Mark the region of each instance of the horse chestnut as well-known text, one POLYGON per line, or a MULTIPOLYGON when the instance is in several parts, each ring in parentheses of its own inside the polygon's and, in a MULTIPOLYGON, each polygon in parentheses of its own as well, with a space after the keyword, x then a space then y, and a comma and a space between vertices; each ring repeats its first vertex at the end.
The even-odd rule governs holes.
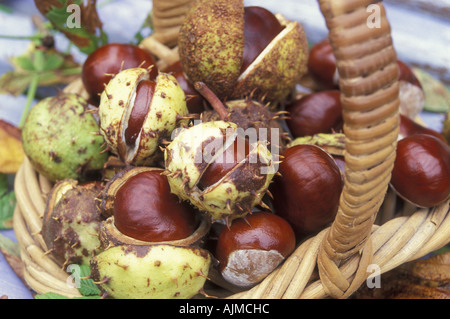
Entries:
POLYGON ((296 240, 294 232, 291 226, 281 217, 269 212, 263 211, 258 211, 244 217, 234 220, 230 226, 223 229, 220 233, 216 247, 216 256, 219 262, 219 270, 225 280, 237 286, 247 287, 257 283, 267 276, 271 272, 288 256, 292 253, 295 248, 296 240))
POLYGON ((188 111, 186 104, 184 92, 174 77, 168 73, 159 72, 155 80, 152 80, 148 70, 143 68, 131 68, 122 71, 112 78, 102 93, 98 110, 100 125, 100 133, 104 138, 109 150, 120 158, 126 164, 149 166, 156 164, 162 157, 160 150, 162 139, 169 139, 173 130, 179 125, 187 121, 188 111))
POLYGON ((266 9, 258 6, 246 6, 244 9, 244 41, 243 62, 241 66, 241 73, 245 71, 247 68, 260 54, 270 43, 284 28, 273 13, 266 9))
POLYGON ((397 144, 397 151, 392 174, 391 185, 399 196, 419 207, 430 207, 438 205, 450 197, 450 149, 443 141, 431 135, 425 134, 414 134, 401 139, 397 144))
POLYGON ((65 179, 55 183, 47 196, 46 206, 42 220, 42 226, 41 235, 55 261, 64 269, 70 264, 89 264, 91 258, 101 251, 99 239, 97 236, 103 218, 97 208, 96 197, 102 190, 103 184, 99 182, 90 182, 79 184, 77 180, 65 179))
POLYGON ((240 135, 235 123, 223 121, 211 121, 201 123, 181 130, 165 149, 165 167, 171 191, 184 200, 189 201, 200 210, 209 214, 213 220, 224 219, 230 222, 236 218, 244 216, 255 206, 262 203, 262 198, 265 194, 275 172, 272 154, 263 142, 249 143, 249 149, 247 153, 246 139, 240 135), (235 143, 239 152, 235 153, 235 143), (211 167, 213 172, 208 172, 211 167))
POLYGON ((152 242, 171 241, 185 238, 191 235, 197 227, 196 213, 194 209, 186 203, 180 202, 176 196, 170 192, 169 184, 166 176, 161 174, 164 170, 155 168, 150 170, 143 171, 133 176, 128 177, 126 181, 116 192, 113 207, 113 213, 115 225, 120 232, 130 237, 147 242, 152 242))
POLYGON ((186 15, 185 22, 181 25, 178 44, 181 63, 186 74, 192 83, 203 82, 222 100, 227 99, 240 99, 251 94, 257 96, 264 95, 268 100, 276 102, 284 100, 292 91, 301 78, 306 73, 307 43, 303 27, 298 23, 280 19, 264 9, 253 7, 246 9, 242 0, 225 0, 207 1, 203 0, 195 2, 186 15))
POLYGON ((323 86, 328 89, 334 89, 338 87, 338 76, 336 64, 336 60, 330 41, 327 39, 325 39, 313 45, 310 50, 308 60, 308 70, 315 79, 323 86))
POLYGON ((78 94, 61 92, 54 96, 48 97, 41 100, 32 108, 28 114, 22 130, 22 141, 25 154, 38 172, 53 182, 66 179, 76 179, 82 181, 89 180, 99 175, 108 159, 108 153, 103 151, 104 138, 93 134, 99 130, 99 125, 87 101, 78 94))
POLYGON ((106 85, 114 75, 125 69, 132 68, 141 67, 146 69, 152 67, 150 77, 152 80, 157 76, 158 72, 153 56, 148 52, 141 48, 135 45, 123 43, 109 43, 98 48, 87 57, 82 67, 81 78, 84 85, 92 100, 98 104, 100 96, 106 85))
POLYGON ((427 134, 432 135, 438 138, 447 143, 446 139, 445 138, 442 134, 437 131, 421 125, 405 115, 401 114, 400 115, 400 129, 399 133, 400 137, 401 138, 414 134, 427 134))
POLYGON ((286 106, 286 110, 289 114, 289 118, 285 120, 290 131, 294 138, 304 136, 309 136, 321 133, 328 133, 340 131, 342 130, 343 123, 342 116, 342 109, 339 90, 327 90, 309 94, 297 100, 293 101, 286 106))
POLYGON ((338 209, 340 196, 343 187, 341 173, 335 161, 331 155, 318 146, 306 144, 299 144, 288 148, 283 154, 284 158, 279 167, 280 176, 275 176, 269 189, 273 195, 273 206, 276 213, 287 220, 292 226, 297 235, 301 236, 319 231, 334 219, 338 209))
MULTIPOLYGON (((218 182, 223 178, 230 172, 240 163, 246 159, 249 155, 250 147, 247 141, 243 138, 238 136, 233 142, 232 144, 225 148, 226 149, 210 163, 207 168, 203 173, 197 185, 202 189, 204 189, 213 185, 218 182)), ((226 140, 223 141, 226 143, 226 140)))

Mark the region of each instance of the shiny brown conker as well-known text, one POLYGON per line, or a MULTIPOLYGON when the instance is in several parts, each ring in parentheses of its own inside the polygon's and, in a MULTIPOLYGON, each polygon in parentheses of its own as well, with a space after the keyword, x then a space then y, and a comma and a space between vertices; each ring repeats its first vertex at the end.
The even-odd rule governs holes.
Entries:
POLYGON ((398 141, 397 146, 396 157, 392 173, 391 184, 399 196, 419 207, 430 207, 438 205, 450 197, 450 148, 441 140, 432 135, 422 134, 413 134, 398 141))
POLYGON ((191 235, 197 227, 197 217, 193 208, 184 202, 180 202, 176 195, 172 194, 166 176, 161 174, 163 172, 162 168, 149 171, 145 171, 130 177, 117 191, 115 195, 113 210, 115 225, 120 232, 130 237, 140 240, 150 242, 155 242, 176 240, 185 238, 191 235))
MULTIPOLYGON (((237 137, 230 146, 227 147, 224 152, 223 152, 214 159, 203 173, 198 183, 198 185, 201 189, 205 189, 219 181, 228 173, 234 168, 248 156, 250 151, 250 146, 246 139, 239 136, 237 137)), ((224 139, 224 143, 226 142, 224 139)))
POLYGON ((310 73, 320 84, 324 85, 325 88, 330 89, 338 87, 337 65, 332 46, 328 38, 318 42, 312 46, 309 53, 308 64, 308 69, 310 73))
POLYGON ((435 130, 424 126, 418 123, 405 115, 401 114, 400 115, 400 119, 399 134, 401 138, 414 134, 427 134, 432 135, 436 137, 444 142, 446 142, 446 140, 442 134, 435 130))
POLYGON ((266 9, 258 6, 246 6, 244 9, 244 41, 243 62, 241 68, 241 73, 247 69, 247 68, 260 54, 269 44, 284 28, 273 13, 266 9))
POLYGON ((100 47, 91 53, 86 59, 82 67, 81 78, 86 90, 89 94, 92 100, 98 102, 99 96, 110 79, 121 70, 138 67, 146 68, 152 67, 150 75, 150 79, 155 79, 158 73, 154 58, 150 53, 136 45, 121 43, 109 43, 100 47))
POLYGON ((405 81, 410 83, 422 89, 422 86, 420 82, 411 69, 407 64, 400 60, 397 60, 398 69, 399 71, 399 75, 398 77, 399 81, 405 81))
POLYGON ((328 224, 333 221, 338 209, 340 196, 343 186, 341 173, 335 161, 330 154, 319 147, 307 144, 302 144, 290 147, 282 154, 285 157, 279 167, 280 176, 275 177, 269 189, 273 195, 273 205, 275 212, 289 222, 299 237, 319 231, 328 224))
POLYGON ((219 269, 223 277, 228 281, 239 286, 249 286, 260 281, 272 271, 288 256, 292 253, 295 248, 296 240, 294 232, 289 223, 279 216, 269 212, 263 211, 258 211, 241 218, 234 220, 230 226, 222 229, 218 238, 215 254, 219 262, 219 269))
POLYGON ((341 131, 343 126, 342 107, 340 99, 340 90, 326 90, 309 94, 291 102, 286 106, 286 110, 289 114, 288 120, 286 118, 286 123, 291 133, 294 138, 298 137, 309 136, 320 133, 329 133, 341 131))
POLYGON ((143 124, 147 116, 148 112, 155 90, 156 86, 156 82, 151 80, 141 80, 137 86, 136 91, 133 107, 132 107, 125 132, 125 138, 126 144, 130 146, 135 146, 136 140, 142 129, 143 124))

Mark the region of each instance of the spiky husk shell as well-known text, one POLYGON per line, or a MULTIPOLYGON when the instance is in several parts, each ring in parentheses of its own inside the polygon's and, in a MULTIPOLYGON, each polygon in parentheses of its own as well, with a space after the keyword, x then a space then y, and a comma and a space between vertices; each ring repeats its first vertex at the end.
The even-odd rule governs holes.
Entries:
POLYGON ((180 29, 178 45, 182 67, 189 80, 194 83, 198 81, 204 82, 220 99, 238 99, 248 95, 256 89, 256 94, 266 96, 270 100, 278 102, 286 98, 307 71, 308 45, 303 27, 297 22, 288 21, 282 17, 278 17, 280 21, 285 27, 247 69, 241 75, 241 68, 244 52, 244 5, 242 0, 224 0, 214 1, 202 0, 196 2, 188 13, 185 20, 180 29))
POLYGON ((102 219, 96 203, 96 199, 103 186, 100 182, 90 182, 85 184, 79 185, 76 180, 64 180, 56 183, 48 195, 41 234, 51 254, 62 268, 69 264, 89 264, 91 257, 100 251, 100 242, 98 237, 99 227, 102 219))
POLYGON ((195 2, 187 14, 185 21, 180 28, 178 45, 180 57, 180 61, 184 71, 192 83, 202 81, 216 93, 221 99, 231 95, 239 75, 243 57, 244 43, 244 6, 242 0, 220 0, 216 1, 200 0, 195 2))
POLYGON ((185 93, 173 75, 160 72, 156 78, 156 88, 146 117, 134 147, 127 146, 125 138, 125 132, 134 102, 137 87, 140 81, 149 79, 149 70, 141 68, 133 68, 121 71, 111 79, 101 96, 99 108, 100 132, 104 137, 111 151, 118 156, 127 164, 140 165, 152 165, 162 158, 162 154, 159 149, 162 139, 169 138, 172 132, 182 121, 183 117, 188 115, 185 93))
POLYGON ((288 144, 288 147, 292 147, 296 145, 309 144, 318 146, 325 150, 332 155, 336 155, 343 156, 345 151, 345 133, 319 133, 314 135, 295 138, 292 142, 288 144))
POLYGON ((203 173, 212 161, 234 142, 238 133, 238 128, 235 123, 222 121, 204 122, 182 130, 165 149, 165 161, 166 173, 172 192, 182 199, 189 201, 201 211, 207 212, 213 220, 224 219, 230 222, 234 219, 245 216, 252 208, 260 203, 275 173, 271 154, 264 142, 256 142, 247 157, 239 163, 235 167, 216 183, 201 190, 197 185, 203 173), (212 152, 212 157, 209 152, 204 152, 208 149, 212 152))
POLYGON ((98 123, 91 111, 85 99, 76 94, 60 92, 55 96, 46 98, 37 103, 31 110, 28 115, 22 131, 22 140, 25 153, 36 170, 53 182, 65 179, 74 179, 85 180, 91 177, 94 172, 99 172, 108 158, 108 154, 104 152, 102 146, 105 140, 100 136, 94 134, 100 129, 98 123))
POLYGON ((119 299, 181 299, 192 298, 202 289, 206 280, 211 262, 211 256, 207 251, 199 248, 185 247, 180 247, 164 244, 142 246, 128 245, 117 246, 107 249, 93 258, 91 262, 91 273, 94 280, 98 283, 108 296, 119 299))
POLYGON ((253 92, 257 97, 265 96, 272 101, 283 101, 292 93, 296 85, 307 72, 308 49, 308 45, 305 33, 303 27, 297 22, 288 22, 282 32, 276 36, 257 58, 239 77, 231 98, 236 99, 241 98, 253 92))
MULTIPOLYGON (((233 100, 224 102, 228 112, 227 120, 231 122, 236 123, 238 127, 244 130, 255 130, 257 134, 257 137, 261 142, 266 141, 270 147, 272 154, 275 147, 280 153, 286 145, 287 135, 282 126, 280 120, 287 114, 282 111, 278 111, 272 112, 268 105, 264 104, 249 97, 243 99, 233 100)), ((220 115, 214 110, 206 110, 201 115, 201 120, 206 122, 220 120, 220 115)))

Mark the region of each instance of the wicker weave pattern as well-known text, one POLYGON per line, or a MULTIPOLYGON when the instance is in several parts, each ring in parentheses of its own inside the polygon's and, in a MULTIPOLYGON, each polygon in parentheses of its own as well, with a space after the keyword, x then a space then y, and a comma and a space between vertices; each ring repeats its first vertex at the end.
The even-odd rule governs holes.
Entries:
POLYGON ((153 7, 152 16, 153 26, 155 33, 155 38, 160 42, 169 46, 177 45, 178 37, 178 31, 191 4, 192 0, 173 0, 169 1, 165 0, 153 0, 153 7))

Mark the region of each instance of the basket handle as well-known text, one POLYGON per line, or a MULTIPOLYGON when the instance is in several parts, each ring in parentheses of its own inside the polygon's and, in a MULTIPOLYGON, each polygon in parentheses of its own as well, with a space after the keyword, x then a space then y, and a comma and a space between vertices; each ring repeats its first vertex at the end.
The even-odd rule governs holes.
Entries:
POLYGON ((154 33, 154 38, 161 43, 169 47, 172 47, 176 45, 178 41, 178 35, 179 29, 184 19, 186 14, 194 0, 153 0, 153 4, 151 16, 152 18, 154 33))
POLYGON ((345 160, 345 181, 336 218, 322 242, 318 254, 317 264, 321 281, 327 294, 335 298, 346 298, 360 286, 367 277, 367 268, 370 264, 373 256, 370 236, 375 218, 384 199, 389 183, 395 157, 399 125, 399 110, 397 56, 393 47, 389 24, 384 7, 380 1, 360 0, 318 0, 329 31, 329 37, 337 62, 344 121, 344 132, 346 137, 345 160), (354 255, 359 255, 360 259, 358 269, 352 278, 346 278, 339 269, 339 265, 345 260, 354 255))

